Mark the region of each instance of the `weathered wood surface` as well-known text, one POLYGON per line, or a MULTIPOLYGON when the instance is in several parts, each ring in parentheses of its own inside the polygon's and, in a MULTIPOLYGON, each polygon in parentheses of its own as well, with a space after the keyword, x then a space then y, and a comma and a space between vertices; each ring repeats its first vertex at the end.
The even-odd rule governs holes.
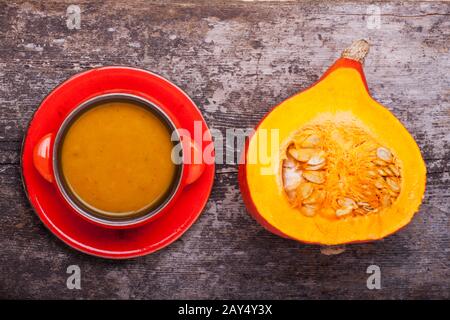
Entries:
POLYGON ((66 25, 66 8, 71 2, 0 2, 0 297, 5 298, 372 298, 450 298, 449 244, 450 158, 449 52, 450 34, 450 4, 443 2, 372 2, 381 8, 381 28, 367 29, 367 4, 356 2, 254 2, 242 1, 182 3, 136 1, 104 2, 75 1, 82 9, 80 30, 69 30, 66 25), (247 215, 238 190, 236 165, 218 165, 214 189, 206 209, 196 224, 178 241, 155 254, 128 261, 110 261, 94 258, 72 250, 47 231, 32 211, 21 186, 19 160, 20 144, 28 122, 44 96, 63 80, 80 71, 103 65, 128 65, 152 70, 172 80, 188 93, 200 107, 209 125, 224 132, 228 128, 246 128, 254 126, 272 106, 311 84, 338 56, 341 50, 353 40, 366 37, 372 45, 365 67, 368 83, 375 98, 390 108, 412 133, 423 151, 428 170, 426 198, 420 212, 409 226, 396 234, 376 243, 352 245, 340 256, 324 256, 317 247, 279 238, 267 232, 247 215), (82 269, 82 290, 66 289, 66 267, 74 263, 82 269), (366 268, 373 263, 381 267, 382 274, 382 290, 366 289, 366 268))

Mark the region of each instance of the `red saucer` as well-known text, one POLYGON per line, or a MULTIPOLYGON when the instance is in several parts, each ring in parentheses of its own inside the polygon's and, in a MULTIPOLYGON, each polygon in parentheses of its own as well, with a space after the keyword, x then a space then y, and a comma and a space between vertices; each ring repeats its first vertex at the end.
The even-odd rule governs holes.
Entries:
POLYGON ((138 69, 122 67, 103 67, 78 74, 70 78, 55 89, 44 99, 29 125, 23 144, 21 160, 23 181, 28 197, 38 216, 49 230, 68 245, 85 253, 105 258, 122 259, 145 255, 156 251, 168 245, 180 237, 197 219, 206 204, 213 185, 214 173, 214 164, 206 164, 205 171, 199 179, 185 188, 170 211, 153 221, 142 226, 130 229, 110 229, 98 226, 83 219, 68 206, 56 189, 56 186, 43 179, 34 167, 32 159, 33 149, 39 139, 48 132, 55 132, 67 115, 83 101, 98 95, 115 92, 129 93, 143 97, 159 105, 167 107, 179 122, 181 127, 189 130, 194 138, 194 121, 200 121, 207 140, 202 146, 204 150, 211 138, 209 130, 200 112, 191 99, 180 89, 165 79, 153 73, 138 69))

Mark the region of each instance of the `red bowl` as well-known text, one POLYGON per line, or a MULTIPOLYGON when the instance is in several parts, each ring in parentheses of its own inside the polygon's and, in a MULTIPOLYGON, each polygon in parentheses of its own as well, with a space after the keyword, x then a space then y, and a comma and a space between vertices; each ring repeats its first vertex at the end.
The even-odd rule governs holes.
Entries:
MULTIPOLYGON (((150 72, 138 69, 123 67, 103 67, 78 74, 67 80, 51 92, 43 101, 30 122, 23 144, 21 160, 23 181, 29 200, 42 222, 58 237, 72 247, 86 253, 107 258, 130 258, 151 253, 171 243, 183 234, 199 216, 207 201, 212 187, 214 175, 214 161, 207 161, 204 165, 204 170, 198 180, 184 187, 168 210, 156 219, 129 229, 111 229, 84 219, 70 206, 54 183, 50 183, 44 177, 52 179, 50 170, 47 177, 36 169, 33 153, 40 140, 49 133, 55 133, 70 113, 82 103, 96 96, 114 93, 124 93, 141 97, 160 107, 177 121, 177 127, 189 132, 202 152, 211 151, 213 157, 212 139, 208 128, 199 110, 190 98, 180 89, 162 77, 150 72)), ((50 145, 47 151, 51 152, 51 140, 50 145)))

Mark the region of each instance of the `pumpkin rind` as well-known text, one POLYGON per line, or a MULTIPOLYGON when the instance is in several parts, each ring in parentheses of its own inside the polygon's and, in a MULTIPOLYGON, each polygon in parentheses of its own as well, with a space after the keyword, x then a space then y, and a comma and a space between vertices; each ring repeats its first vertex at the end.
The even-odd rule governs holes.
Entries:
POLYGON ((394 232, 409 223, 420 205, 425 191, 426 169, 419 149, 413 138, 396 117, 371 97, 368 91, 361 63, 350 58, 339 58, 316 84, 304 91, 286 100, 276 107, 260 122, 254 135, 247 140, 244 154, 245 162, 239 167, 239 180, 244 201, 252 216, 265 227, 276 234, 304 242, 331 245, 380 239, 394 232), (267 150, 270 161, 268 165, 257 162, 252 164, 249 158, 254 159, 259 150, 256 137, 261 130, 278 129, 280 146, 296 131, 313 120, 328 117, 356 123, 372 135, 381 144, 392 150, 401 163, 400 172, 401 178, 401 190, 396 201, 389 207, 377 213, 359 216, 342 217, 338 219, 331 220, 319 214, 312 217, 303 215, 287 201, 280 178, 280 150, 267 150), (273 174, 261 174, 262 170, 268 170, 273 174))

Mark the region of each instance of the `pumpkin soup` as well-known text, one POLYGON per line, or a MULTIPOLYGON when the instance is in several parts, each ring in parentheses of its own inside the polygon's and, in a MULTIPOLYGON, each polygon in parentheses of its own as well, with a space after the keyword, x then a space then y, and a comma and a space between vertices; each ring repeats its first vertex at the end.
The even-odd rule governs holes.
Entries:
POLYGON ((177 167, 171 159, 171 153, 173 146, 170 129, 167 123, 149 109, 129 101, 118 100, 101 103, 86 110, 75 118, 63 137, 60 158, 60 166, 66 186, 83 205, 96 212, 114 217, 121 217, 153 208, 160 204, 167 198, 176 179, 177 167))

